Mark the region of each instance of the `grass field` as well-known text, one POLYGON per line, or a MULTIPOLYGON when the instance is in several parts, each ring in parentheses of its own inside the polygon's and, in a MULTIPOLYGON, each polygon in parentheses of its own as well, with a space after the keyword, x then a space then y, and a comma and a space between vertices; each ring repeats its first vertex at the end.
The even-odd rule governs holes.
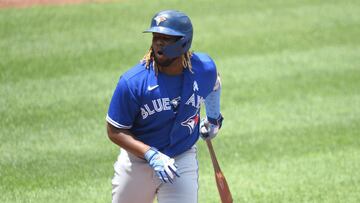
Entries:
MULTIPOLYGON (((215 60, 223 78, 222 110, 225 120, 220 134, 213 142, 223 171, 231 188, 235 202, 360 202, 360 2, 355 0, 281 0, 265 1, 195 0, 188 3, 181 1, 155 1, 135 0, 100 4, 95 3, 63 6, 50 6, 0 10, 0 203, 25 202, 111 202, 111 190, 112 166, 118 153, 118 148, 108 140, 105 130, 105 118, 110 98, 119 76, 138 61, 149 47, 151 36, 140 32, 148 27, 153 14, 162 9, 175 8, 186 12, 192 19, 195 29, 195 35, 192 50, 209 53, 215 60)), ((200 178, 199 203, 219 203, 212 166, 205 144, 201 140, 198 144, 199 150, 200 178)))

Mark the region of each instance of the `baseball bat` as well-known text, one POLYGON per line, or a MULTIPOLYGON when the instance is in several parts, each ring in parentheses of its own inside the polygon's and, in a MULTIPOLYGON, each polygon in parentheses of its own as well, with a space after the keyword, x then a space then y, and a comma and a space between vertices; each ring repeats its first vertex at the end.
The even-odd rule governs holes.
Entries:
POLYGON ((231 193, 228 185, 224 175, 223 174, 218 163, 217 158, 212 145, 211 140, 206 140, 207 145, 209 150, 212 162, 214 169, 216 182, 218 190, 220 195, 221 201, 223 203, 232 203, 233 201, 231 193))

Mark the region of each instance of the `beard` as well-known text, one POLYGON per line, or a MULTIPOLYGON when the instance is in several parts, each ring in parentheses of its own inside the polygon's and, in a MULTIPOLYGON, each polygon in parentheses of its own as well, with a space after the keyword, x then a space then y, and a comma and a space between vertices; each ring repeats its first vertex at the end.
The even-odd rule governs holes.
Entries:
POLYGON ((177 58, 170 58, 162 60, 159 60, 156 56, 155 54, 154 59, 154 60, 156 63, 157 64, 162 67, 167 67, 171 65, 176 59, 177 58))
POLYGON ((174 58, 170 58, 166 57, 162 51, 160 51, 157 53, 154 52, 154 48, 153 50, 153 54, 154 60, 156 64, 162 67, 167 67, 171 65, 176 59, 176 57, 174 58))

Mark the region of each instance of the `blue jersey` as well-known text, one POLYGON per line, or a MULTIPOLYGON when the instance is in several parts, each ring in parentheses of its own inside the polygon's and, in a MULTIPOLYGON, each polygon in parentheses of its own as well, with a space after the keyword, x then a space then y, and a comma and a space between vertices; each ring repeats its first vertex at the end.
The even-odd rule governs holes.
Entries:
POLYGON ((200 107, 207 95, 213 90, 217 77, 216 67, 214 62, 208 55, 200 53, 194 53, 191 59, 192 67, 192 72, 187 68, 183 71, 181 91, 179 97, 168 92, 168 86, 174 86, 165 82, 158 77, 153 69, 152 64, 147 70, 144 63, 140 63, 135 66, 123 74, 120 78, 111 100, 106 120, 116 128, 127 129, 135 136, 134 138, 150 146, 155 147, 160 151, 171 157, 178 155, 187 150, 197 142, 199 135, 200 107))

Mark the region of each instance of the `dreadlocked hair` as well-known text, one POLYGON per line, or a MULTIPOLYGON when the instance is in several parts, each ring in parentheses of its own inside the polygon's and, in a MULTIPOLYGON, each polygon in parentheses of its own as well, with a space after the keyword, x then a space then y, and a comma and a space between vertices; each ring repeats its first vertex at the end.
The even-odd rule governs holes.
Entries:
MULTIPOLYGON (((142 61, 145 65, 147 69, 150 67, 150 63, 153 63, 153 69, 154 69, 156 74, 158 74, 159 70, 159 69, 155 63, 152 49, 151 47, 146 54, 144 56, 142 60, 142 61)), ((191 60, 190 60, 192 56, 193 52, 188 51, 182 55, 182 64, 184 68, 188 68, 191 73, 193 73, 192 68, 191 60)))

